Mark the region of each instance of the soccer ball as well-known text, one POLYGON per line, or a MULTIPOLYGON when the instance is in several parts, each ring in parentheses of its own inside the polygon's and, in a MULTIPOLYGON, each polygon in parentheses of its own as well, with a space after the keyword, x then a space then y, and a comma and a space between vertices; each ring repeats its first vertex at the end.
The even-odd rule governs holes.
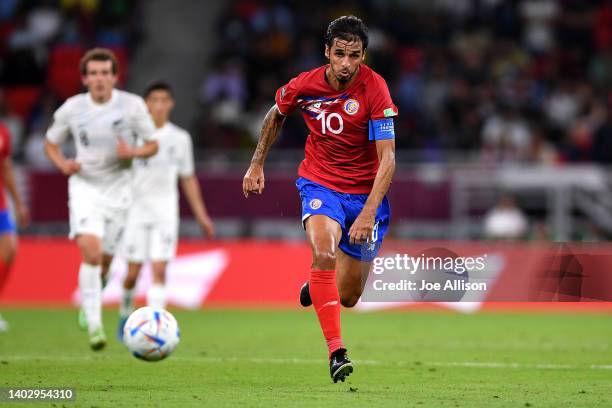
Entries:
POLYGON ((169 356, 177 346, 180 340, 180 335, 177 321, 171 313, 163 309, 156 309, 149 307, 142 307, 133 312, 129 317, 124 327, 124 341, 127 347, 134 356, 145 361, 159 361, 169 356))

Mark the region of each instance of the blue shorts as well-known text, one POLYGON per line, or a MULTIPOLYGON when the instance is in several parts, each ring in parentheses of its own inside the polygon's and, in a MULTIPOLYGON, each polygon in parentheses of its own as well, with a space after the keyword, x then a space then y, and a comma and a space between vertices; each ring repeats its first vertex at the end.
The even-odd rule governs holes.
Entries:
POLYGON ((15 233, 16 230, 15 225, 12 220, 8 210, 5 209, 0 211, 0 234, 4 234, 15 233))
POLYGON ((343 252, 356 259, 370 263, 377 255, 389 225, 390 215, 390 207, 386 196, 382 201, 376 212, 374 229, 369 241, 361 244, 350 244, 348 233, 353 223, 361 211, 368 197, 368 194, 351 194, 338 192, 328 188, 300 176, 296 182, 302 205, 302 224, 312 215, 324 215, 338 222, 342 230, 342 235, 339 247, 343 252))

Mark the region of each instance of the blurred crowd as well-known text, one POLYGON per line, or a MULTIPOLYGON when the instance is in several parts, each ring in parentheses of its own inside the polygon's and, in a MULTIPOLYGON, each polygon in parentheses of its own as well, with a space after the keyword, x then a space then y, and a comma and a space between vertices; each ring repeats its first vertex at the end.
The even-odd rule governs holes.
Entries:
MULTIPOLYGON (((129 63, 129 57, 141 34, 139 11, 139 1, 127 0, 0 0, 0 130, 10 132, 14 159, 35 167, 47 167, 51 165, 43 155, 44 132, 52 117, 53 112, 63 100, 81 91, 81 86, 78 63, 85 50, 94 45, 107 47, 115 52, 124 71, 129 63)), ((122 75, 120 82, 125 81, 122 75)))
MULTIPOLYGON (((396 123, 398 148, 415 151, 419 160, 433 162, 465 157, 486 163, 517 162, 527 163, 612 162, 612 0, 400 0, 314 1, 235 0, 228 3, 215 28, 214 45, 210 67, 199 88, 200 114, 193 132, 196 146, 203 148, 250 150, 256 144, 263 117, 272 104, 276 89, 298 73, 324 64, 323 38, 328 22, 342 14, 356 14, 369 26, 370 42, 365 61, 385 78, 401 114, 396 123)), ((69 96, 82 90, 76 66, 83 52, 93 44, 114 49, 126 73, 132 53, 142 35, 141 0, 1 0, 0 5, 0 126, 10 131, 15 158, 36 167, 49 166, 42 154, 43 133, 55 108, 69 96)), ((292 115, 286 122, 278 147, 302 149, 307 133, 299 115, 292 115)))
MULTIPOLYGON (((515 162, 535 163, 612 162, 612 0, 443 0, 411 1, 407 0, 311 1, 236 0, 230 3, 216 26, 217 46, 211 58, 215 65, 201 84, 200 146, 219 148, 248 148, 256 143, 262 118, 273 102, 275 90, 300 72, 324 64, 323 38, 328 22, 343 14, 356 14, 369 26, 370 42, 365 61, 385 78, 400 112, 396 127, 397 147, 416 150, 423 161, 448 161, 450 152, 469 154, 486 163, 515 162)), ((301 148, 307 133, 299 115, 293 115, 286 123, 279 145, 288 148, 301 148)))

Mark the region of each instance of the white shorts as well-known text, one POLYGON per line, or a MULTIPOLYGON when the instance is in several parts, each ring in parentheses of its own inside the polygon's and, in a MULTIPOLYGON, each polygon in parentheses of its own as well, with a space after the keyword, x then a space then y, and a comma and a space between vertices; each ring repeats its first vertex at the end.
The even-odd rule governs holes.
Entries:
POLYGON ((71 182, 69 185, 69 211, 70 229, 69 238, 73 239, 78 235, 93 235, 99 237, 102 241, 102 248, 104 253, 114 255, 119 245, 126 223, 128 212, 128 208, 116 207, 110 206, 104 203, 101 198, 94 189, 79 182, 71 182))
POLYGON ((70 239, 74 239, 78 235, 93 235, 101 238, 103 252, 111 255, 115 254, 120 242, 125 227, 125 223, 127 216, 127 210, 120 210, 90 205, 93 203, 84 203, 82 199, 76 204, 73 199, 69 205, 70 221, 70 239))
POLYGON ((141 263, 148 261, 169 261, 175 257, 178 237, 178 223, 167 221, 168 222, 148 223, 129 222, 126 228, 123 245, 123 250, 125 258, 130 262, 141 263))

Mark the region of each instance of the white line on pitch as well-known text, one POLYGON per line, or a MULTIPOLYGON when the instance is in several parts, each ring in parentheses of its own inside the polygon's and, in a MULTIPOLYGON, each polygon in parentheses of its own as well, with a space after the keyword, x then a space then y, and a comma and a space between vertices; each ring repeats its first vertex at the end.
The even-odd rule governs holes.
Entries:
MULTIPOLYGON (((357 364, 363 365, 404 366, 426 366, 449 367, 480 368, 501 368, 506 369, 510 368, 517 369, 525 368, 530 369, 578 369, 583 368, 612 370, 612 365, 598 365, 584 366, 565 364, 539 363, 534 364, 512 363, 488 362, 411 362, 402 361, 386 362, 378 360, 353 360, 357 364)), ((280 358, 247 358, 231 357, 227 358, 211 357, 196 358, 208 362, 216 362, 221 363, 244 362, 270 364, 321 364, 326 362, 326 360, 320 359, 280 358)), ((184 360, 192 360, 189 357, 184 360)))
MULTIPOLYGON (((355 363, 360 365, 383 366, 423 366, 448 367, 506 369, 530 369, 553 370, 589 369, 600 370, 612 370, 612 364, 598 365, 574 365, 568 364, 534 363, 533 364, 508 362, 478 362, 474 361, 454 362, 437 362, 397 361, 387 362, 379 360, 354 360, 355 363)), ((325 364, 328 360, 320 359, 283 358, 215 357, 184 357, 179 355, 169 358, 172 360, 212 363, 244 363, 267 364, 325 364)), ((0 360, 13 361, 31 361, 35 360, 46 361, 103 361, 108 359, 101 356, 53 355, 21 355, 19 356, 0 356, 0 360)))

